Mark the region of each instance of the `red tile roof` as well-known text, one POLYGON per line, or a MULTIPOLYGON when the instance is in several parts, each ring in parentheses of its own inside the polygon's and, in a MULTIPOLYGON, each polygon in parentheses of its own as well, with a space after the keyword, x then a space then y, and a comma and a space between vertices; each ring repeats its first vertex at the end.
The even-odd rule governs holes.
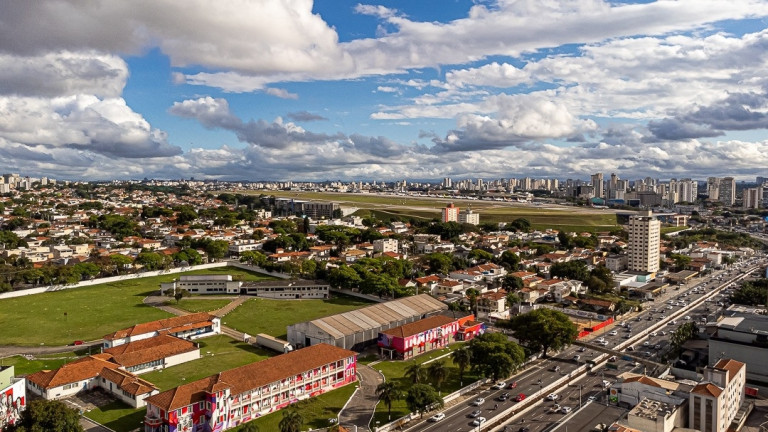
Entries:
POLYGON ((129 372, 119 369, 106 369, 106 368, 101 371, 100 376, 116 384, 120 389, 125 391, 134 396, 149 393, 158 389, 153 384, 132 374, 129 372))
POLYGON ((355 352, 325 344, 317 344, 258 362, 225 371, 215 375, 159 393, 146 399, 147 403, 166 411, 183 407, 197 402, 204 401, 206 393, 210 393, 229 388, 232 395, 240 394, 305 372, 324 365, 357 355, 355 352))
POLYGON ((456 321, 455 319, 442 315, 437 315, 423 319, 397 327, 380 332, 396 337, 403 338, 415 335, 426 331, 432 329, 438 328, 456 321))
POLYGON ((111 334, 104 336, 104 339, 111 340, 126 338, 132 336, 156 332, 173 329, 177 331, 183 330, 185 326, 193 329, 199 327, 200 324, 211 325, 212 321, 216 317, 206 312, 173 317, 135 325, 131 327, 117 331, 111 334))
POLYGON ((744 363, 731 359, 721 359, 718 363, 713 366, 718 369, 728 370, 728 382, 730 383, 731 380, 734 379, 741 369, 745 367, 744 363))
POLYGON ((111 355, 107 354, 96 354, 72 362, 64 365, 56 370, 43 370, 27 376, 26 379, 41 388, 46 389, 62 386, 66 384, 87 380, 97 376, 104 369, 117 369, 119 365, 110 361, 111 355))
POLYGON ((114 361, 125 367, 130 367, 145 363, 196 350, 198 349, 195 343, 165 334, 158 336, 129 343, 110 348, 102 351, 113 356, 114 361))
POLYGON ((722 389, 714 384, 710 383, 703 383, 699 384, 692 389, 691 392, 696 394, 713 397, 718 398, 723 391, 722 389))

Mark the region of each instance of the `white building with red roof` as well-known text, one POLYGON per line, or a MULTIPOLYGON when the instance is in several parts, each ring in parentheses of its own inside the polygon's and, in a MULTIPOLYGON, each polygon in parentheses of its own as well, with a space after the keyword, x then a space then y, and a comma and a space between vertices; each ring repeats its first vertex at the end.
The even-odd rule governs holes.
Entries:
POLYGON ((181 338, 194 339, 221 333, 220 317, 204 312, 186 315, 173 317, 135 325, 104 336, 104 342, 103 346, 105 349, 114 347, 119 345, 153 337, 163 334, 169 334, 181 338))
MULTIPOLYGON (((712 367, 704 368, 704 380, 692 389, 689 398, 689 427, 697 430, 717 432, 726 432, 732 427, 732 423, 743 423, 743 419, 736 419, 737 415, 745 399, 746 367, 744 363, 730 359, 721 359, 712 367)), ((733 429, 737 430, 740 426, 736 425, 733 429)))

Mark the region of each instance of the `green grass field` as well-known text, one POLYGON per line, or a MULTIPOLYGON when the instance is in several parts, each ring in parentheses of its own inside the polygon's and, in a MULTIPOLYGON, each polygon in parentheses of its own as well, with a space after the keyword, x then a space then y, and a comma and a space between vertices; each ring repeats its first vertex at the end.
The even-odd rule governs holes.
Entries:
MULTIPOLYGON (((146 296, 157 292, 161 282, 169 282, 180 275, 175 274, 129 280, 0 300, 0 344, 29 346, 36 345, 67 345, 76 340, 97 340, 110 333, 136 324, 164 318, 172 315, 158 309, 145 305, 141 302, 146 296)), ((259 280, 272 278, 231 267, 190 272, 184 274, 225 274, 239 275, 248 280, 259 280)))
POLYGON ((143 378, 153 383, 162 391, 218 373, 225 370, 231 369, 251 363, 260 361, 273 356, 273 352, 252 346, 246 343, 237 341, 225 335, 219 335, 197 340, 200 344, 201 359, 174 366, 158 371, 142 374, 143 378))
POLYGON ((117 432, 129 432, 139 429, 143 430, 144 419, 146 412, 146 408, 134 409, 118 401, 114 401, 102 407, 86 412, 85 416, 117 432))
POLYGON ((371 304, 352 297, 340 296, 325 300, 316 299, 294 300, 277 300, 256 298, 249 300, 238 307, 224 318, 223 324, 254 336, 259 333, 265 333, 280 338, 286 338, 286 327, 289 325, 356 309, 371 304))
MULTIPOLYGON (((335 418, 351 396, 355 390, 356 386, 354 383, 311 399, 301 401, 290 407, 284 409, 298 409, 304 420, 304 424, 301 430, 325 428, 331 425, 328 420, 331 418, 335 418)), ((258 427, 260 431, 279 431, 279 423, 283 416, 283 410, 269 414, 248 423, 253 423, 258 427)), ((232 431, 236 432, 243 430, 245 426, 240 426, 232 431)))
POLYGON ((230 303, 232 300, 220 299, 213 299, 207 300, 196 298, 184 298, 177 303, 175 300, 169 300, 166 304, 170 306, 192 312, 211 312, 220 309, 230 303))
MULTIPOLYGON (((423 363, 439 357, 463 346, 463 343, 453 344, 447 348, 426 353, 412 360, 404 361, 385 361, 371 365, 374 369, 378 370, 385 376, 387 381, 393 381, 399 383, 401 390, 405 393, 412 384, 412 381, 405 377, 404 371, 412 361, 423 363)), ((441 391, 443 396, 458 390, 462 386, 460 380, 458 368, 451 360, 449 355, 443 358, 449 370, 448 378, 441 384, 441 391)), ((403 397, 402 400, 395 401, 392 405, 391 417, 393 420, 406 415, 410 412, 403 397)), ((382 424, 388 423, 388 411, 387 406, 383 404, 378 404, 374 418, 374 425, 377 420, 382 424)), ((463 385, 465 386, 479 379, 480 377, 472 374, 469 370, 466 370, 463 379, 463 385)))
POLYGON ((28 359, 19 355, 0 359, 0 366, 14 366, 14 371, 15 375, 28 375, 43 370, 51 370, 56 369, 62 366, 66 363, 73 361, 81 357, 81 353, 69 352, 67 353, 62 353, 39 356, 28 359))

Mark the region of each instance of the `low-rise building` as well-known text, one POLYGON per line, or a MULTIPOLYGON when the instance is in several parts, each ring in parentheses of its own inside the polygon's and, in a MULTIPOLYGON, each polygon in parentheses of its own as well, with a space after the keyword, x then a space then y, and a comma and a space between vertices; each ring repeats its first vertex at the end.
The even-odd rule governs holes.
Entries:
POLYGON ((326 282, 307 280, 270 280, 272 281, 254 282, 247 282, 243 283, 240 289, 240 294, 254 295, 258 297, 278 299, 329 299, 330 285, 326 282))
MULTIPOLYGON (((380 354, 384 357, 391 359, 408 359, 434 349, 439 349, 457 340, 456 335, 460 329, 460 320, 443 315, 437 315, 379 332, 378 337, 378 343, 380 354)), ((470 319, 465 317, 465 321, 473 319, 473 315, 470 319)))
POLYGON ((220 318, 206 312, 198 313, 168 318, 146 323, 138 324, 128 328, 120 330, 105 336, 103 346, 105 349, 128 343, 150 338, 155 337, 163 333, 172 335, 181 338, 195 339, 221 333, 220 318))
POLYGON ((325 344, 318 344, 312 346, 226 371, 155 395, 146 400, 147 408, 144 424, 144 432, 185 431, 224 431, 268 413, 277 411, 299 401, 313 397, 356 381, 356 352, 325 344))

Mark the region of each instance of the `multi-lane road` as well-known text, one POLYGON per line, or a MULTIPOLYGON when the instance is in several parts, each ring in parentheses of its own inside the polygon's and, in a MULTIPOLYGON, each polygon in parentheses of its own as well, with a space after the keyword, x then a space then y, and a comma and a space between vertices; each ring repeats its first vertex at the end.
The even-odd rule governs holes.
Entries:
POLYGON ((460 431, 509 431, 554 431, 567 420, 571 430, 589 430, 601 420, 613 422, 626 411, 619 408, 606 405, 606 386, 616 381, 616 375, 628 371, 643 372, 650 363, 624 359, 626 354, 661 364, 665 348, 670 346, 669 337, 683 323, 715 319, 720 308, 727 307, 727 291, 751 273, 767 263, 763 257, 750 259, 708 276, 696 278, 683 285, 668 288, 667 292, 653 302, 645 303, 644 310, 588 337, 578 345, 572 345, 553 357, 536 362, 522 373, 507 380, 507 384, 517 382, 516 388, 493 389, 483 385, 463 402, 443 411, 446 417, 436 423, 425 419, 406 429, 413 432, 460 431), (588 360, 597 364, 584 374, 588 360), (487 420, 479 426, 473 423, 479 416, 487 420), (498 400, 502 393, 509 393, 507 400, 498 400), (520 393, 526 397, 521 401, 514 400, 520 393), (605 350, 616 351, 606 355, 605 350))

